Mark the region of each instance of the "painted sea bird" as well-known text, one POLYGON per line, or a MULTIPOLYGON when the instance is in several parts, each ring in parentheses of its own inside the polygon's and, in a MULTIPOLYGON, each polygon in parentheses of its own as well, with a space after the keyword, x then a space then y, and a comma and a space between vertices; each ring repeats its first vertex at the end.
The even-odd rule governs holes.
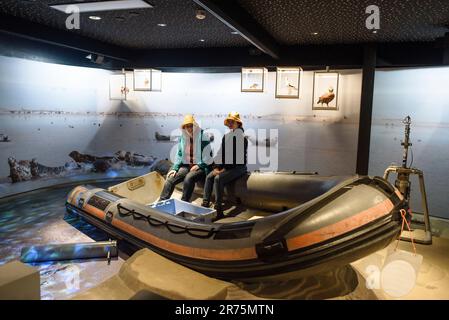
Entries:
POLYGON ((251 85, 250 88, 251 89, 257 89, 258 88, 258 84, 256 83, 255 83, 251 85))
POLYGON ((317 104, 321 104, 323 107, 323 104, 326 104, 328 108, 329 107, 329 103, 334 100, 335 96, 334 89, 331 87, 329 87, 328 90, 328 92, 319 97, 317 104))

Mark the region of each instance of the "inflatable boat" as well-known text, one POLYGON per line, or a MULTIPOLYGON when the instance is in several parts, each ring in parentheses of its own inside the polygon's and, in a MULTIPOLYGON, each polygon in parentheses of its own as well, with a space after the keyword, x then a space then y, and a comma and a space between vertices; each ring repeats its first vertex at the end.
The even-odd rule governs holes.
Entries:
POLYGON ((176 262, 213 277, 230 280, 276 280, 296 278, 321 273, 347 264, 370 254, 387 246, 399 236, 401 229, 401 209, 407 209, 404 199, 400 192, 384 179, 377 177, 358 176, 348 177, 325 177, 313 174, 287 173, 252 173, 238 180, 226 190, 226 197, 225 218, 214 221, 216 211, 199 206, 202 189, 196 186, 194 203, 187 203, 180 200, 180 191, 176 190, 172 200, 157 202, 165 180, 157 171, 111 187, 107 190, 88 186, 78 186, 69 193, 66 205, 68 212, 77 214, 119 240, 125 240, 139 247, 146 247, 176 262))

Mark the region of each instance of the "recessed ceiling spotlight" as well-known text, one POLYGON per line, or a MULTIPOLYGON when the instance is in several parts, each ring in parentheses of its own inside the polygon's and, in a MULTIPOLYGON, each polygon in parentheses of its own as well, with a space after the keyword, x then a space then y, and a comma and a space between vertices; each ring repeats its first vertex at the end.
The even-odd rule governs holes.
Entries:
POLYGON ((102 19, 101 17, 97 16, 89 16, 89 19, 96 21, 98 21, 102 19))
POLYGON ((232 31, 231 34, 236 35, 238 35, 240 33, 236 31, 232 31))
POLYGON ((165 27, 168 25, 164 23, 158 23, 157 26, 161 27, 165 27))
POLYGON ((377 34, 377 30, 374 30, 373 33, 376 34, 377 34))
POLYGON ((201 9, 200 9, 196 11, 196 18, 200 20, 202 20, 206 18, 206 11, 201 9))
POLYGON ((205 42, 205 39, 201 39, 198 41, 202 42, 205 42))
POLYGON ((314 36, 318 35, 318 32, 312 32, 311 35, 315 35, 314 36))

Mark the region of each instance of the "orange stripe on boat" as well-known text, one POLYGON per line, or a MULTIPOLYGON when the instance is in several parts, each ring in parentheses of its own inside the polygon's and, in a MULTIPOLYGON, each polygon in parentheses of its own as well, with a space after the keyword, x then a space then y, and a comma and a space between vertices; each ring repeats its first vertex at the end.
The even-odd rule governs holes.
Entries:
POLYGON ((390 212, 394 207, 393 203, 388 198, 374 206, 355 215, 342 220, 336 223, 306 234, 287 239, 287 246, 289 251, 290 251, 302 248, 325 241, 340 235, 344 234, 360 227, 377 219, 390 213, 390 212))
POLYGON ((95 207, 88 204, 85 204, 83 208, 83 210, 84 210, 89 213, 102 220, 104 220, 106 216, 105 212, 95 207))
MULTIPOLYGON (((180 255, 198 259, 226 261, 249 260, 258 258, 255 247, 249 247, 238 249, 211 249, 199 248, 182 245, 165 240, 145 231, 139 229, 125 222, 118 219, 112 219, 112 225, 125 232, 160 248, 180 255)), ((286 240, 288 249, 290 251, 316 244, 351 231, 390 213, 394 206, 392 202, 388 199, 376 205, 353 216, 347 218, 332 225, 324 227, 318 230, 286 240)), ((102 220, 105 220, 105 213, 102 211, 86 203, 83 209, 92 215, 102 220)))
POLYGON ((200 259, 228 261, 233 260, 248 260, 258 258, 254 247, 235 249, 210 249, 190 247, 174 243, 160 238, 132 226, 118 219, 113 219, 112 225, 138 238, 165 250, 184 256, 200 259))

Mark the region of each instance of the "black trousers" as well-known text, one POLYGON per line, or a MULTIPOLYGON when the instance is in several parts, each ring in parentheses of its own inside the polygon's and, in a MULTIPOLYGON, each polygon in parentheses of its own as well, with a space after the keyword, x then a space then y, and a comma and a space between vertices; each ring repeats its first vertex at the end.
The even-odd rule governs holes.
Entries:
POLYGON ((171 177, 166 180, 163 190, 160 196, 160 200, 165 200, 169 199, 174 191, 175 186, 184 180, 183 190, 183 194, 181 199, 184 201, 190 202, 194 189, 196 183, 205 177, 205 172, 201 168, 196 171, 190 171, 190 166, 181 166, 177 173, 175 177, 171 177))
POLYGON ((211 198, 212 191, 214 191, 216 203, 217 207, 220 208, 223 200, 223 196, 225 185, 233 181, 246 174, 247 170, 246 165, 239 165, 231 169, 227 169, 219 175, 215 176, 214 177, 213 172, 209 173, 205 180, 204 193, 203 200, 209 202, 211 198))

